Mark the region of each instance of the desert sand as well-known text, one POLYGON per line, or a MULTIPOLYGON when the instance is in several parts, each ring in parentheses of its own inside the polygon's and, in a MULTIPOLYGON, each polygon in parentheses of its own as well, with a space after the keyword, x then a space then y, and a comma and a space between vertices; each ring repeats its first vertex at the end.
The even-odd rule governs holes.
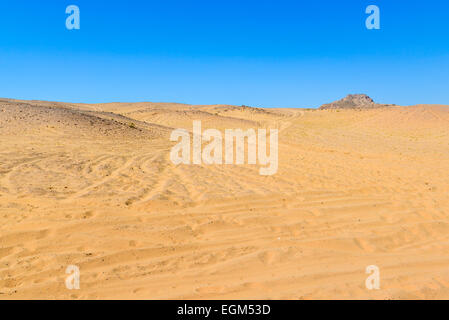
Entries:
POLYGON ((135 103, 79 104, 1 99, 0 105, 0 299, 449 299, 449 106, 429 105, 397 106, 359 110, 256 109, 224 105, 195 106, 171 103, 135 103), (204 128, 279 128, 279 170, 274 176, 260 176, 255 165, 173 165, 169 159, 171 131, 175 128, 191 129, 193 120, 201 120, 204 128), (67 265, 77 265, 80 269, 81 290, 68 290, 65 285, 67 265), (367 290, 365 267, 376 264, 380 270, 380 290, 367 290))

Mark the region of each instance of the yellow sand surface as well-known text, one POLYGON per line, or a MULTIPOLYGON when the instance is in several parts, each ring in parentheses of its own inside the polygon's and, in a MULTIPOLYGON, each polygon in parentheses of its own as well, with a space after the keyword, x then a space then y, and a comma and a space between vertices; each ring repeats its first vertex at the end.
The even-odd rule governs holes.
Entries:
POLYGON ((197 106, 169 103, 115 103, 90 105, 2 99, 0 105, 0 299, 352 299, 449 299, 449 106, 423 105, 362 110, 257 109, 222 105, 197 106), (170 160, 170 132, 177 127, 192 130, 192 120, 201 120, 203 128, 279 129, 279 170, 274 176, 260 176, 258 165, 174 165, 170 160), (67 290, 65 269, 70 265, 80 266, 80 290, 67 290), (374 264, 380 269, 380 290, 367 290, 365 268, 374 264))

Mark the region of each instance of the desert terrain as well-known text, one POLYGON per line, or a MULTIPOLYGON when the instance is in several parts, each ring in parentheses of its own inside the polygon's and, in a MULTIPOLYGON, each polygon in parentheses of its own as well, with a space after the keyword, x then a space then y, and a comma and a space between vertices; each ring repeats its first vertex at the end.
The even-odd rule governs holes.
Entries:
POLYGON ((449 106, 431 105, 397 106, 363 109, 263 109, 225 105, 196 106, 172 103, 126 103, 86 104, 0 99, 0 299, 449 299, 449 106), (192 129, 192 120, 201 120, 203 127, 223 130, 229 128, 279 128, 279 169, 274 176, 260 176, 256 165, 174 165, 170 160, 170 132, 176 128, 192 129), (79 290, 68 290, 65 285, 67 265, 78 265, 81 273, 79 290), (367 290, 365 267, 376 264, 380 270, 380 290, 367 290))

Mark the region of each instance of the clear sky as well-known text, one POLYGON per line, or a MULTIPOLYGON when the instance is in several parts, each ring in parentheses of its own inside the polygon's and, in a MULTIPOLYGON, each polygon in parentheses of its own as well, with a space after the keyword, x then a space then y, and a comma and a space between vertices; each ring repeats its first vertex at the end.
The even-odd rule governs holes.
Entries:
POLYGON ((264 107, 314 107, 341 98, 349 93, 366 93, 378 102, 399 104, 436 103, 449 104, 449 0, 376 0, 368 1, 342 0, 338 1, 234 0, 181 1, 175 0, 129 0, 125 1, 103 0, 0 0, 0 97, 93 103, 98 102, 127 101, 179 102, 197 104, 241 104, 264 107), (81 30, 67 30, 65 9, 70 4, 78 5, 81 15, 81 30), (381 30, 366 30, 366 7, 372 3, 380 8, 381 30))

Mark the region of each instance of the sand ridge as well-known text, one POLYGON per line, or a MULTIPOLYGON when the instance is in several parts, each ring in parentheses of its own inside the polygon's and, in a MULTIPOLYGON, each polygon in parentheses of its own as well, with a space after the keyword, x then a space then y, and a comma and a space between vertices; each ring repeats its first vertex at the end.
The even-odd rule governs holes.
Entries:
POLYGON ((50 102, 1 99, 0 105, 0 299, 93 299, 116 298, 143 299, 342 299, 353 298, 366 299, 449 298, 449 200, 447 196, 449 161, 449 107, 436 105, 396 106, 366 110, 330 110, 262 109, 223 105, 195 106, 171 103, 148 103, 70 104, 50 102), (191 128, 193 120, 201 120, 204 128, 279 128, 279 170, 275 176, 260 176, 255 165, 173 165, 169 159, 169 133, 175 128, 191 128), (382 289, 370 291, 365 288, 365 267, 373 264, 380 267, 382 289), (73 263, 81 269, 81 290, 68 290, 65 286, 65 268, 73 263))

